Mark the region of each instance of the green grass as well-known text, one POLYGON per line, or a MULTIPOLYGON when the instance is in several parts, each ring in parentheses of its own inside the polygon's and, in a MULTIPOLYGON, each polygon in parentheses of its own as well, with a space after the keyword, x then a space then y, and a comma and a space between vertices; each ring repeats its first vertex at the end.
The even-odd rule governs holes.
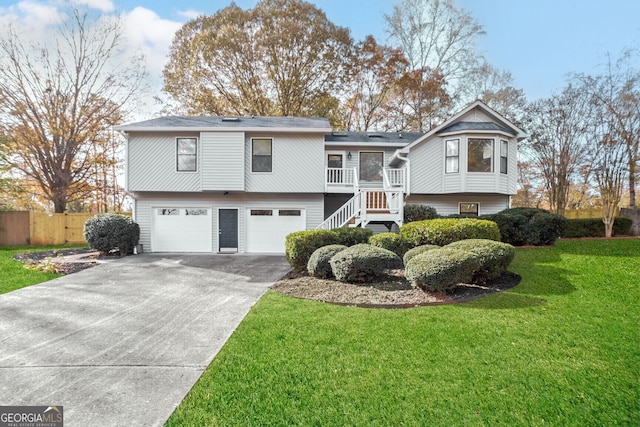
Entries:
POLYGON ((14 254, 39 251, 47 251, 55 249, 76 248, 84 246, 82 245, 57 245, 53 246, 28 246, 0 247, 0 294, 10 292, 25 287, 53 279, 60 276, 59 274, 36 271, 24 268, 22 262, 13 259, 14 254))
POLYGON ((521 284, 511 290, 461 305, 424 307, 402 310, 378 310, 336 306, 292 298, 270 291, 255 306, 168 421, 167 426, 263 426, 267 425, 370 426, 609 426, 640 425, 640 239, 601 241, 559 241, 555 248, 519 249, 511 269, 522 276, 521 284))

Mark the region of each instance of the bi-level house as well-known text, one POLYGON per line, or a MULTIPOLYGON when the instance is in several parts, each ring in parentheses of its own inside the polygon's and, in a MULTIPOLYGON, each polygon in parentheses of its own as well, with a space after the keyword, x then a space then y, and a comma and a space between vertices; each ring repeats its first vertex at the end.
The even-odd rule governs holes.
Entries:
POLYGON ((390 227, 402 225, 404 203, 431 205, 442 215, 455 214, 478 215, 497 212, 509 207, 511 195, 516 193, 517 144, 525 135, 520 129, 480 101, 476 101, 441 125, 424 134, 408 133, 334 132, 325 118, 266 117, 164 117, 118 127, 127 136, 126 163, 126 187, 134 198, 134 218, 141 227, 141 243, 147 252, 214 252, 284 253, 285 235, 297 230, 351 226, 390 227))

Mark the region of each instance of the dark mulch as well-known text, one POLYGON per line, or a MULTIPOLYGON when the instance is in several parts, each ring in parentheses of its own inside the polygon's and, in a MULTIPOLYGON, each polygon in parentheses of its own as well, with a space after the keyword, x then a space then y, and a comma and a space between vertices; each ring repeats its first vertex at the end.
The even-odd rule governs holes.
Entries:
POLYGON ((55 264, 55 269, 57 273, 66 275, 75 273, 98 265, 99 263, 95 260, 99 257, 95 250, 88 248, 79 248, 77 249, 65 249, 48 251, 31 252, 16 254, 12 258, 21 261, 25 264, 39 264, 43 262, 49 261, 55 264), (79 257, 72 262, 66 262, 65 257, 73 256, 78 255, 79 257), (87 256, 82 257, 83 253, 87 256))
POLYGON ((319 279, 292 272, 271 287, 274 290, 290 296, 342 305, 377 308, 404 308, 427 305, 454 304, 468 301, 512 288, 520 282, 521 276, 510 272, 503 274, 501 278, 483 285, 467 284, 462 283, 444 292, 439 293, 426 291, 412 286, 410 282, 403 277, 402 271, 378 281, 361 285, 344 283, 333 280, 319 279))

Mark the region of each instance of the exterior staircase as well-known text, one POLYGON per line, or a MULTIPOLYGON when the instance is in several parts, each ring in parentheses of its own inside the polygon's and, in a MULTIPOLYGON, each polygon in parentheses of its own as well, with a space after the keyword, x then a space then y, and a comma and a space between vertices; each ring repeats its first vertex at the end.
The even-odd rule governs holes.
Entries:
POLYGON ((404 200, 408 193, 408 168, 395 169, 386 167, 382 169, 383 179, 381 188, 360 188, 357 178, 357 171, 349 169, 327 169, 326 191, 336 190, 336 185, 342 190, 351 186, 354 196, 350 199, 315 229, 331 229, 345 227, 364 227, 370 223, 398 224, 398 226, 402 225, 404 213, 404 200))

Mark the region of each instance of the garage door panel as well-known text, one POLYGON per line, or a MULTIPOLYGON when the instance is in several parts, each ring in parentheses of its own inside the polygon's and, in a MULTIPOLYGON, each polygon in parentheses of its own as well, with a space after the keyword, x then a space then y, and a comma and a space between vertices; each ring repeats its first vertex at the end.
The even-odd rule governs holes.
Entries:
POLYGON ((247 215, 246 252, 285 253, 285 236, 293 232, 306 229, 305 213, 304 209, 247 209, 247 215))
POLYGON ((152 250, 156 252, 212 252, 212 224, 211 209, 207 208, 154 208, 151 240, 152 250))

